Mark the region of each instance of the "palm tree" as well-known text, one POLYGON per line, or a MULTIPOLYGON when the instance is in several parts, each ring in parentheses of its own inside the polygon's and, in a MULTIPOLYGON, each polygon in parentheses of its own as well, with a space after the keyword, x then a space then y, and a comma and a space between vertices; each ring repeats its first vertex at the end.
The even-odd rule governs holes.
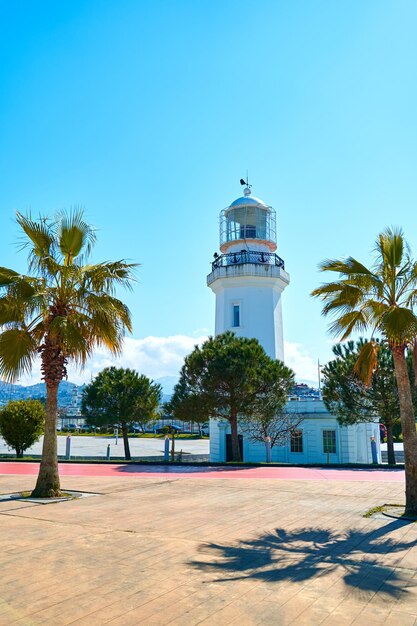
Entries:
POLYGON ((105 346, 114 354, 120 354, 125 331, 131 331, 131 319, 129 310, 114 294, 117 286, 131 287, 134 265, 122 261, 86 264, 96 238, 94 229, 84 221, 82 211, 76 210, 69 213, 61 212, 52 219, 42 217, 36 220, 17 213, 17 221, 23 232, 22 248, 29 249, 28 276, 7 268, 0 267, 0 376, 10 382, 29 372, 36 357, 40 357, 42 375, 46 385, 46 417, 42 456, 38 478, 32 495, 38 497, 57 497, 60 493, 60 484, 58 471, 56 426, 58 386, 67 373, 67 364, 71 361, 80 366, 84 365, 95 346, 105 346))
POLYGON ((411 389, 406 360, 406 351, 412 349, 417 333, 417 318, 413 309, 417 302, 417 263, 412 259, 410 250, 401 230, 388 228, 380 234, 376 242, 374 265, 369 269, 352 257, 342 260, 326 260, 320 266, 321 271, 331 271, 340 273, 339 280, 323 285, 312 292, 312 296, 318 297, 324 301, 323 314, 335 318, 330 327, 330 332, 343 341, 347 339, 355 332, 371 331, 371 340, 364 345, 359 355, 356 365, 356 373, 368 384, 377 365, 379 344, 375 339, 377 335, 383 339, 392 351, 399 398, 401 423, 404 442, 406 494, 406 514, 417 515, 417 436, 411 389))

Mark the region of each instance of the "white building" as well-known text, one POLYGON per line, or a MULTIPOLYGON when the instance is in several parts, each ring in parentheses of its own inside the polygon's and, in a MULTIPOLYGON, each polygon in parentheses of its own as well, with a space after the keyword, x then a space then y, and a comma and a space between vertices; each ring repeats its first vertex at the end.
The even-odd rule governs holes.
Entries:
MULTIPOLYGON (((230 330, 241 336, 257 338, 271 358, 284 360, 282 308, 281 295, 291 281, 283 260, 276 253, 277 248, 275 211, 261 200, 252 196, 250 187, 246 185, 243 196, 231 203, 220 215, 220 255, 215 254, 211 272, 207 278, 207 283, 216 296, 215 335, 230 330)), ((294 463, 372 463, 371 437, 375 440, 377 460, 381 462, 378 423, 368 423, 345 427, 339 426, 336 418, 327 411, 322 401, 318 400, 289 401, 285 411, 304 415, 304 419, 297 432, 286 445, 272 447, 272 461, 294 463)), ((210 420, 210 459, 214 462, 230 461, 230 428, 227 421, 210 420)), ((265 462, 265 447, 260 443, 252 443, 241 433, 243 461, 265 462)))

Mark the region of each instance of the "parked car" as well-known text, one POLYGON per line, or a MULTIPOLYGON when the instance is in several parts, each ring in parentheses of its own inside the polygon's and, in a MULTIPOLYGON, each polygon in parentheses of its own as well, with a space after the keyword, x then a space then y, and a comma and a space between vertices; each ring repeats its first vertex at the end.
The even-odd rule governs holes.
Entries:
POLYGON ((80 432, 83 432, 88 433, 92 432, 93 428, 90 425, 84 424, 79 427, 80 432))
POLYGON ((155 432, 157 434, 169 434, 173 432, 177 434, 182 432, 182 430, 179 426, 173 425, 167 425, 156 429, 155 432))
POLYGON ((75 424, 68 424, 66 427, 66 428, 68 431, 69 432, 73 432, 77 431, 79 427, 75 424))

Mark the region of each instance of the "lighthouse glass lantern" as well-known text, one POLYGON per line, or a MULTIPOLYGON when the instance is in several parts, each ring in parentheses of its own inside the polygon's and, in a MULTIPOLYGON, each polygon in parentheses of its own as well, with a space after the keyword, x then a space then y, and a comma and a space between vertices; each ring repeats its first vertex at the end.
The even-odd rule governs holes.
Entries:
POLYGON ((276 216, 275 211, 261 200, 250 195, 250 189, 247 187, 244 192, 244 196, 236 200, 228 207, 221 212, 220 217, 220 247, 223 253, 235 247, 237 243, 244 244, 255 245, 259 246, 259 244, 270 251, 276 251, 276 216))

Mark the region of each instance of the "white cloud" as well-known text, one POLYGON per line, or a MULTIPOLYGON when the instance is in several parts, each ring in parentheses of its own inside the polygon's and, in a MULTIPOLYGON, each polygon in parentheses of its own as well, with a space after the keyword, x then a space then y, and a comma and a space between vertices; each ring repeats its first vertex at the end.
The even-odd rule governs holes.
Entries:
MULTIPOLYGON (((82 371, 70 364, 68 368, 68 380, 77 384, 87 382, 105 367, 112 366, 131 368, 154 379, 170 376, 177 376, 183 363, 184 357, 190 353, 196 344, 201 344, 207 337, 206 333, 197 336, 177 335, 165 337, 150 336, 140 339, 127 337, 125 340, 122 355, 116 358, 103 348, 96 349, 93 356, 82 371)), ((317 364, 299 343, 284 341, 285 363, 295 371, 297 380, 317 386, 317 364)), ((41 381, 40 363, 37 361, 34 365, 31 376, 24 377, 19 382, 23 384, 33 384, 41 381)))
POLYGON ((292 342, 284 341, 284 359, 287 366, 294 370, 297 381, 305 382, 317 387, 318 385, 318 374, 317 363, 303 348, 301 344, 292 342))
MULTIPOLYGON (((94 354, 82 371, 72 365, 68 366, 68 380, 77 384, 87 382, 105 367, 112 366, 131 368, 154 379, 166 376, 177 376, 185 356, 191 352, 196 344, 200 344, 208 337, 204 335, 196 336, 175 335, 167 337, 161 337, 149 336, 143 339, 125 338, 122 356, 115 358, 104 348, 99 348, 95 350, 94 354)), ((41 381, 40 363, 35 362, 31 375, 23 378, 18 382, 22 384, 34 384, 41 381)))

